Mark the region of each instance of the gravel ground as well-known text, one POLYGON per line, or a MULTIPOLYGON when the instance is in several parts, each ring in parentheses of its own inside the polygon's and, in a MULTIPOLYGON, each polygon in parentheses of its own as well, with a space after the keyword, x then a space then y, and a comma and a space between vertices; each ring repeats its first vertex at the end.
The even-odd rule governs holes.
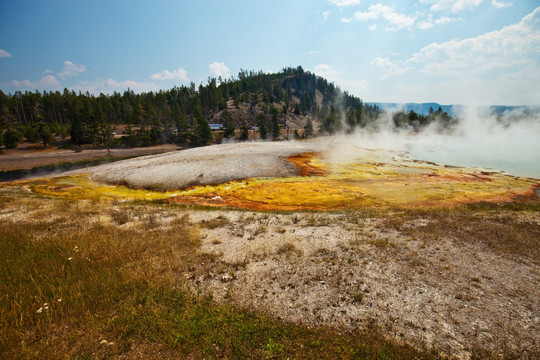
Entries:
MULTIPOLYGON (((421 233, 430 226, 440 226, 431 217, 416 218, 397 230, 388 226, 384 217, 365 217, 352 214, 271 214, 232 212, 190 212, 190 219, 204 226, 202 251, 214 256, 193 273, 186 275, 196 286, 212 293, 214 298, 267 312, 279 318, 314 326, 322 324, 353 331, 366 328, 369 323, 377 323, 390 337, 421 347, 434 347, 449 356, 461 359, 478 358, 510 358, 533 359, 540 354, 540 302, 537 291, 540 287, 539 259, 535 256, 518 256, 494 249, 477 240, 477 230, 459 233, 449 231, 445 236, 435 238, 410 236, 410 232, 421 233)), ((533 213, 523 218, 510 221, 527 222, 531 237, 540 235, 540 217, 533 213)), ((514 214, 483 215, 480 221, 495 228, 503 215, 506 222, 514 214)))

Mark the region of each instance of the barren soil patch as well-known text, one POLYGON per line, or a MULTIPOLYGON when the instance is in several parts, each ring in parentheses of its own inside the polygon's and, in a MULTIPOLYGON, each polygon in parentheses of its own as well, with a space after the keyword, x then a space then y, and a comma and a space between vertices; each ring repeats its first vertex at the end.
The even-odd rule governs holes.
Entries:
POLYGON ((322 324, 353 331, 363 329, 374 322, 392 337, 420 347, 425 345, 443 350, 445 354, 459 358, 503 356, 533 358, 540 353, 540 302, 537 295, 540 284, 539 259, 537 250, 540 239, 539 214, 527 214, 519 219, 513 214, 479 214, 468 220, 468 214, 448 214, 452 220, 436 215, 413 216, 401 223, 402 215, 389 214, 373 217, 362 213, 316 214, 305 213, 284 215, 237 212, 190 212, 190 220, 201 223, 204 240, 201 250, 211 255, 201 269, 187 275, 196 286, 211 292, 215 298, 235 302, 254 309, 263 309, 280 318, 313 326, 322 324), (500 239, 496 231, 485 233, 490 228, 503 230, 520 239, 528 238, 528 243, 513 244, 508 248, 509 239, 500 239), (454 222, 460 222, 459 232, 454 222))
POLYGON ((54 149, 40 149, 26 148, 11 150, 5 150, 0 156, 0 171, 6 171, 24 169, 30 169, 36 167, 59 163, 98 159, 109 156, 122 157, 146 155, 168 152, 182 149, 174 145, 162 145, 150 147, 121 149, 110 149, 110 155, 106 149, 89 149, 76 152, 72 150, 54 149))

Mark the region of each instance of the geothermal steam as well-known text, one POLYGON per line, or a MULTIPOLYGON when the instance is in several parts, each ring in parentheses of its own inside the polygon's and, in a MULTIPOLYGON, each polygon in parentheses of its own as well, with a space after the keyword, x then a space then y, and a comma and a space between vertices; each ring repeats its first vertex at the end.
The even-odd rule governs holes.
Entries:
MULTIPOLYGON (((409 157, 420 160, 424 160, 446 165, 486 168, 486 169, 501 170, 513 175, 540 178, 540 111, 532 115, 519 112, 508 112, 500 116, 492 115, 488 108, 472 107, 463 107, 457 115, 459 122, 454 128, 442 130, 436 123, 418 133, 411 130, 396 131, 392 126, 390 113, 384 114, 379 118, 374 130, 360 130, 350 136, 342 136, 333 140, 336 144, 354 145, 366 148, 381 149, 389 149, 408 152, 409 157)), ((343 157, 351 156, 349 146, 344 147, 336 146, 331 158, 337 161, 343 157)))

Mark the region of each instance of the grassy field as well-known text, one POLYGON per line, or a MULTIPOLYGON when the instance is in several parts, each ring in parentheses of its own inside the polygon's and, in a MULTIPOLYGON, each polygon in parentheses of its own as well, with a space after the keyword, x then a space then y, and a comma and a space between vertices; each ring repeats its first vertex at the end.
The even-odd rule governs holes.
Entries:
POLYGON ((210 255, 200 251, 201 238, 199 225, 190 221, 181 206, 164 220, 157 221, 163 206, 141 203, 105 203, 44 198, 29 193, 19 188, 1 188, 0 198, 0 359, 26 359, 177 358, 301 358, 430 359, 439 357, 436 351, 422 351, 387 339, 376 324, 361 333, 323 327, 309 327, 286 322, 262 312, 240 308, 231 303, 216 302, 202 289, 187 284, 184 274, 205 261, 210 255))

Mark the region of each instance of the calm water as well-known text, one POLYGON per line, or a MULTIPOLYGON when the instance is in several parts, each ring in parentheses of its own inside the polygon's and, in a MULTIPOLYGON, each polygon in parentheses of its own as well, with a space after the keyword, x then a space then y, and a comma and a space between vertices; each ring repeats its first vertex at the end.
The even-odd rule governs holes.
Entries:
POLYGON ((505 172, 509 174, 540 179, 540 117, 514 117, 510 114, 500 119, 496 119, 491 116, 483 114, 477 109, 471 108, 460 115, 460 124, 450 133, 442 133, 436 130, 428 130, 418 133, 386 131, 371 134, 370 136, 359 134, 358 143, 373 147, 408 151, 411 158, 429 161, 444 165, 449 165, 490 169, 505 172))
POLYGON ((475 141, 469 138, 460 139, 438 136, 430 140, 424 139, 417 141, 406 142, 404 148, 409 152, 409 156, 415 159, 431 161, 439 164, 476 167, 503 171, 509 174, 540 179, 540 137, 535 139, 533 143, 525 138, 521 141, 505 142, 475 141))

